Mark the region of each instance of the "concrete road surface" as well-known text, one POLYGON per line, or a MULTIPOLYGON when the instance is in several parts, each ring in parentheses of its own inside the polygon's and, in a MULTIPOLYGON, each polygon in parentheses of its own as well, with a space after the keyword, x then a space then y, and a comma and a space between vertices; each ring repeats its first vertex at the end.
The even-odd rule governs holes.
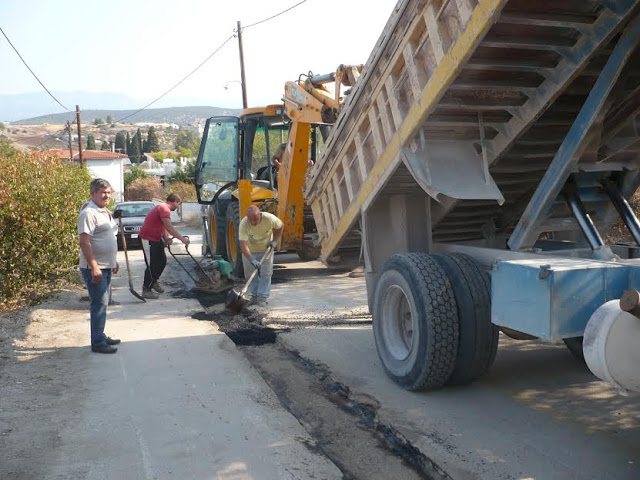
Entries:
MULTIPOLYGON (((265 479, 342 478, 339 469, 316 449, 315 443, 293 415, 284 409, 274 394, 231 341, 211 323, 194 320, 190 315, 202 309, 196 300, 165 297, 144 304, 130 295, 123 253, 119 252, 119 260, 123 269, 114 282, 114 299, 121 304, 110 308, 107 323, 107 335, 124 340, 115 355, 91 354, 89 347, 88 302, 80 302, 80 294, 46 304, 35 311, 28 337, 31 343, 19 338, 16 343, 17 362, 8 364, 2 372, 3 389, 0 399, 0 478, 7 479, 265 479)), ((140 249, 129 252, 136 289, 140 291, 143 263, 140 249)))
MULTIPOLYGON (((0 369, 0 478, 15 479, 331 479, 335 478, 390 479, 428 478, 479 479, 640 479, 640 398, 620 396, 593 375, 562 346, 529 341, 517 342, 503 336, 493 370, 473 385, 420 393, 406 392, 387 378, 376 355, 363 281, 315 262, 300 263, 294 254, 278 254, 269 309, 254 309, 246 314, 255 328, 275 328, 276 342, 257 346, 237 346, 219 329, 229 327, 220 299, 194 298, 191 281, 170 256, 163 279, 168 289, 161 299, 142 304, 131 295, 124 269, 114 280, 114 298, 121 304, 110 309, 106 333, 124 340, 115 356, 89 353, 87 304, 79 302, 79 295, 63 297, 34 310, 29 328, 15 341, 14 360, 0 369)), ((141 291, 143 263, 140 249, 129 252, 136 290, 141 291)), ((190 250, 199 258, 199 231, 190 231, 194 243, 190 250)), ((192 269, 189 258, 181 258, 192 269)))
POLYGON ((640 396, 621 397, 605 383, 596 378, 561 345, 551 345, 535 341, 514 341, 501 334, 499 351, 493 368, 487 376, 469 386, 449 388, 433 392, 412 393, 402 390, 386 376, 377 355, 370 324, 363 323, 367 312, 364 279, 341 274, 330 275, 316 262, 298 263, 294 255, 279 255, 276 262, 280 267, 276 272, 270 311, 265 322, 275 327, 290 326, 292 331, 278 335, 278 341, 304 358, 326 366, 333 379, 347 385, 354 395, 365 395, 379 402, 378 413, 383 422, 395 427, 416 447, 456 479, 577 479, 640 479, 640 396), (297 269, 305 269, 305 276, 296 275, 297 269))

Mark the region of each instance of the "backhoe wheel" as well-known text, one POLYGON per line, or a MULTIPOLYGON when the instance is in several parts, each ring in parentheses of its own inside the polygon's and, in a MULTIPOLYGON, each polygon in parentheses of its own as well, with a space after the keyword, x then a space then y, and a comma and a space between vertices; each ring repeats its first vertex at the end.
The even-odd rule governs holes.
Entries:
POLYGON ((300 260, 305 262, 310 261, 317 260, 320 256, 321 252, 321 248, 313 246, 312 242, 303 242, 301 249, 297 250, 296 252, 300 260))
POLYGON ((435 254, 433 256, 446 273, 452 286, 456 302, 459 322, 459 336, 458 351, 454 370, 447 383, 451 385, 462 385, 470 383, 484 375, 494 362, 498 346, 499 328, 491 323, 491 300, 490 277, 471 257, 461 254, 435 254))
POLYGON ((228 205, 226 216, 226 224, 225 233, 227 257, 233 268, 233 274, 237 277, 242 277, 244 273, 243 268, 242 256, 239 244, 239 227, 240 223, 239 206, 237 202, 233 202, 228 205))
POLYGON ((445 384, 454 370, 458 345, 458 324, 457 309, 451 285, 444 270, 429 254, 395 254, 384 262, 377 279, 373 302, 373 329, 378 353, 387 374, 397 383, 409 390, 435 389, 445 384))
POLYGON ((211 246, 212 254, 226 257, 227 248, 225 238, 225 217, 220 214, 217 206, 211 207, 210 224, 211 246))

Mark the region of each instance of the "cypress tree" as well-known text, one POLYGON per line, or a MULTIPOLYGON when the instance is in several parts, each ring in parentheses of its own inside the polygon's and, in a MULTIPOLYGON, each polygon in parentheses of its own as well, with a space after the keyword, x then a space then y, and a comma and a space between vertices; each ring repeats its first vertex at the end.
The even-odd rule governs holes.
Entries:
POLYGON ((104 151, 110 151, 110 145, 109 147, 110 142, 108 140, 104 140, 101 145, 101 150, 104 151))
POLYGON ((122 153, 126 153, 127 149, 125 137, 125 135, 123 132, 119 132, 116 134, 115 141, 115 147, 116 151, 120 151, 122 153))
POLYGON ((148 132, 144 152, 155 152, 160 151, 159 139, 154 127, 150 126, 148 132))
POLYGON ((130 153, 131 149, 131 140, 129 132, 126 133, 125 153, 128 154, 130 153))
POLYGON ((142 150, 141 137, 140 128, 131 140, 131 145, 130 150, 128 154, 132 161, 136 163, 142 163, 142 150))
POLYGON ((87 142, 86 149, 89 150, 96 150, 96 146, 95 137, 91 134, 89 134, 87 138, 87 142))

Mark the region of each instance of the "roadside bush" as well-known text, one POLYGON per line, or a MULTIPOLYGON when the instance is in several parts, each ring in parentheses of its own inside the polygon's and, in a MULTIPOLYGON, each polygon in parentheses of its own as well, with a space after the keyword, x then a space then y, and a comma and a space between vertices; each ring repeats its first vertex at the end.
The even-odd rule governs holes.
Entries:
POLYGON ((90 176, 86 168, 66 163, 60 158, 35 152, 27 154, 16 151, 6 144, 0 146, 0 233, 0 309, 27 300, 34 299, 33 293, 38 291, 38 287, 77 264, 79 250, 76 229, 77 216, 80 206, 89 196, 90 176))
POLYGON ((149 178, 149 174, 143 169, 137 166, 132 166, 131 170, 124 174, 124 186, 126 191, 133 182, 139 178, 149 178))
POLYGON ((158 178, 156 177, 147 177, 145 178, 138 178, 132 182, 126 190, 125 194, 128 201, 149 201, 155 198, 165 198, 164 190, 158 178))
POLYGON ((166 188, 167 195, 174 193, 179 194, 183 202, 193 202, 197 201, 197 199, 194 185, 192 184, 178 181, 170 183, 166 188))

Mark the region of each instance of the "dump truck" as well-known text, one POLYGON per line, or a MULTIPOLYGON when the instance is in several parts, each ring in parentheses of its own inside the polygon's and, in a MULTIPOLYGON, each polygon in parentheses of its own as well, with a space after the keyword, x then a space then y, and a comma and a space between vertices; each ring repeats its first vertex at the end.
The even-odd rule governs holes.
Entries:
POLYGON ((217 255, 227 258, 234 266, 234 273, 238 276, 242 275, 242 262, 240 252, 238 234, 240 220, 249 205, 256 204, 263 210, 277 215, 285 223, 280 245, 281 249, 296 252, 302 260, 317 259, 320 254, 315 225, 310 208, 305 203, 303 189, 309 164, 313 165, 330 127, 334 123, 343 100, 344 87, 352 87, 357 80, 363 65, 341 65, 329 74, 315 75, 311 72, 299 76, 298 80, 285 82, 284 87, 283 103, 243 109, 238 116, 213 117, 207 120, 196 164, 196 179, 195 184, 198 200, 201 205, 204 236, 203 254, 217 255), (282 156, 277 164, 273 163, 275 151, 282 156))
POLYGON ((352 93, 346 101, 305 187, 317 226, 323 259, 342 254, 344 244, 356 234, 362 237, 367 294, 378 355, 387 374, 405 389, 416 390, 471 383, 486 373, 495 359, 500 331, 513 338, 565 343, 598 377, 611 383, 619 392, 640 391, 640 222, 628 202, 640 184, 640 0, 399 0, 352 93), (619 221, 629 230, 631 243, 605 243, 606 232, 619 221))

